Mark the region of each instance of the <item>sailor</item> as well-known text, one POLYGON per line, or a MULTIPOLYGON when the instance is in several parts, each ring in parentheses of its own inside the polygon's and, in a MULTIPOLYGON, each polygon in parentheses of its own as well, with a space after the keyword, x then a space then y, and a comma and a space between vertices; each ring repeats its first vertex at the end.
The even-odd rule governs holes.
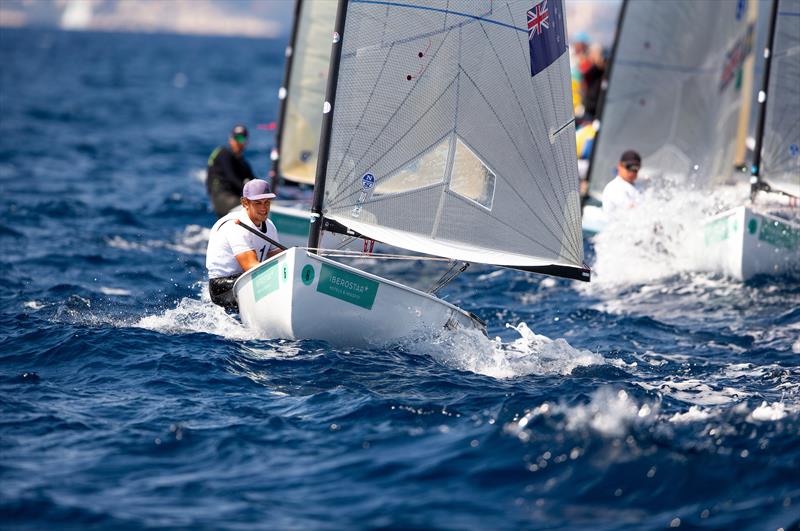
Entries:
POLYGON ((231 209, 239 205, 239 199, 242 194, 242 189, 245 183, 256 178, 249 164, 244 157, 244 151, 248 142, 248 129, 243 125, 239 124, 233 127, 228 142, 228 146, 219 146, 213 151, 208 160, 206 184, 208 194, 218 218, 225 216, 231 209))
POLYGON ((263 180, 257 179, 245 183, 240 201, 243 209, 232 212, 219 219, 211 229, 206 258, 209 282, 209 290, 212 302, 229 309, 239 310, 232 290, 233 284, 242 273, 256 266, 261 262, 279 253, 281 249, 241 225, 245 225, 278 243, 278 233, 275 226, 268 218, 271 201, 276 195, 271 192, 269 184, 263 180))
POLYGON ((603 210, 609 220, 620 213, 634 207, 641 199, 641 193, 635 184, 641 165, 641 157, 636 151, 627 150, 621 156, 617 166, 617 176, 605 186, 602 195, 603 210))

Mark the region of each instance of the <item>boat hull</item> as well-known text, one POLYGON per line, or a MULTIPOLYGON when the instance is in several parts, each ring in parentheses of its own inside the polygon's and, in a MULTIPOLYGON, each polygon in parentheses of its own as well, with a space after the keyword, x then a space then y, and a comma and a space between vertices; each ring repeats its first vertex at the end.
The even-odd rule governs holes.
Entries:
POLYGON ((333 345, 363 347, 388 345, 440 333, 445 330, 469 329, 485 332, 485 327, 476 317, 433 296, 335 261, 293 247, 244 274, 237 280, 234 289, 239 305, 242 321, 265 338, 272 338, 324 340, 333 345))
POLYGON ((706 222, 703 228, 703 236, 706 253, 703 258, 704 264, 709 270, 722 273, 740 280, 747 280, 759 274, 772 274, 776 275, 797 273, 800 266, 800 226, 768 214, 756 212, 750 206, 739 206, 715 216, 706 222))

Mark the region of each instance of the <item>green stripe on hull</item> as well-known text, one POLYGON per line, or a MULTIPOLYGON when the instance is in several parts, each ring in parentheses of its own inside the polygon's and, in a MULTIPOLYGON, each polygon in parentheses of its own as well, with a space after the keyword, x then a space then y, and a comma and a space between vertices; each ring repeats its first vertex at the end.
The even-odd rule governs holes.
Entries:
POLYGON ((800 240, 800 230, 796 230, 781 222, 767 219, 761 219, 761 229, 758 235, 758 239, 774 246, 786 249, 796 249, 800 240))
POLYGON ((308 217, 302 216, 291 216, 279 213, 273 212, 270 213, 270 219, 275 225, 280 236, 293 235, 303 237, 307 237, 309 232, 310 225, 308 217))

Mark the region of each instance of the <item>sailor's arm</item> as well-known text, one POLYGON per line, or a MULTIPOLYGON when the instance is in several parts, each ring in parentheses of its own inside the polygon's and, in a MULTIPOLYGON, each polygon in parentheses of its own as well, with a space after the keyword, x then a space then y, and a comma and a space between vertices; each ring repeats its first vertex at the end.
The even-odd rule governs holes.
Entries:
POLYGON ((260 264, 255 250, 251 250, 235 255, 237 261, 244 272, 260 264))

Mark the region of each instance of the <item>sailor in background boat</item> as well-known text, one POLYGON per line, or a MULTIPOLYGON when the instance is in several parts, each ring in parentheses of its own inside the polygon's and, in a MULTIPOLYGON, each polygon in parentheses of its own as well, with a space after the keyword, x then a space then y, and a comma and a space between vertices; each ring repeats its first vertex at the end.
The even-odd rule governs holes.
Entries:
POLYGON ((209 281, 209 290, 212 302, 229 309, 239 310, 232 289, 235 281, 241 274, 281 251, 279 247, 254 234, 256 230, 277 243, 278 233, 275 226, 268 218, 272 199, 276 197, 265 180, 256 179, 245 183, 240 201, 243 209, 231 212, 217 221, 211 229, 206 258, 209 281))
POLYGON ((605 186, 602 195, 603 212, 609 220, 620 212, 634 207, 641 199, 641 193, 635 184, 641 165, 641 157, 636 151, 627 150, 621 156, 617 166, 617 176, 605 186))
POLYGON ((206 183, 208 194, 215 212, 219 218, 223 217, 232 209, 239 205, 243 187, 247 182, 256 178, 249 164, 244 157, 244 151, 248 142, 248 131, 245 126, 238 124, 232 129, 228 142, 228 146, 218 146, 209 156, 206 183))

